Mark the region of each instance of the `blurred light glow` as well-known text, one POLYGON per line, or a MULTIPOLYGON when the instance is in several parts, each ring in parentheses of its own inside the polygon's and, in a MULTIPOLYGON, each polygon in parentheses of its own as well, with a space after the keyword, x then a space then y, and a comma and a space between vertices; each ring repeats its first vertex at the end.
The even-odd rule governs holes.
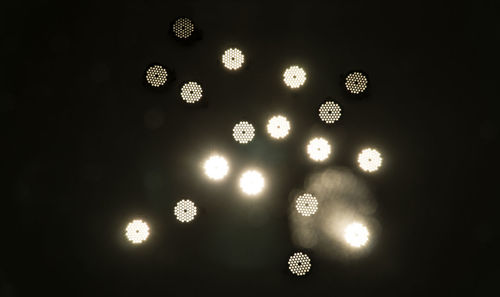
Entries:
POLYGON ((174 23, 172 27, 173 32, 176 37, 182 39, 186 39, 190 37, 194 31, 194 25, 192 21, 190 19, 186 18, 178 18, 174 23))
POLYGON ((163 66, 159 65, 152 65, 147 69, 146 74, 146 79, 149 84, 154 87, 159 87, 164 85, 167 81, 167 77, 168 75, 166 70, 163 66))
POLYGON ((267 126, 267 130, 271 137, 278 139, 280 139, 286 137, 289 133, 290 127, 290 123, 285 116, 277 115, 277 116, 273 116, 268 122, 267 126))
POLYGON ((310 259, 307 255, 300 252, 296 252, 289 258, 288 262, 289 270, 294 274, 298 276, 302 276, 309 272, 311 265, 310 259))
POLYGON ((301 87, 305 82, 306 80, 306 73, 301 67, 297 66, 292 66, 288 68, 284 71, 283 77, 284 81, 287 86, 293 89, 301 87))
POLYGON ((369 148, 365 149, 364 148, 358 156, 358 160, 359 166, 362 170, 369 172, 373 172, 376 171, 380 167, 382 163, 382 159, 381 155, 377 150, 369 148))
POLYGON ((318 202, 316 198, 312 194, 306 193, 301 195, 296 199, 296 205, 295 205, 298 212, 303 216, 310 216, 314 214, 315 214, 318 209, 318 202))
POLYGON ((255 195, 259 193, 263 190, 265 183, 264 178, 261 173, 255 170, 249 170, 245 172, 241 175, 240 182, 240 187, 243 192, 248 195, 255 195))
POLYGON ((188 103, 194 103, 198 101, 202 98, 202 95, 203 91, 201 85, 196 82, 187 82, 182 86, 181 91, 181 96, 184 101, 188 103))
POLYGON ((327 140, 323 138, 315 138, 311 140, 307 146, 307 152, 310 158, 315 161, 322 161, 326 160, 329 156, 331 152, 331 147, 327 140))
POLYGON ((139 219, 135 219, 137 220, 134 220, 128 224, 125 230, 125 234, 129 241, 133 243, 134 244, 139 244, 146 240, 148 238, 149 234, 149 227, 147 223, 139 219))
POLYGON ((327 101, 320 106, 319 111, 319 116, 322 121, 326 123, 331 124, 339 120, 341 116, 341 109, 339 105, 332 101, 327 101))
POLYGON ((363 73, 359 72, 352 72, 347 75, 345 82, 345 86, 348 92, 349 92, 353 94, 359 94, 363 93, 366 89, 367 88, 368 80, 366 76, 363 73))
POLYGON ((350 246, 358 248, 363 246, 367 243, 369 235, 369 233, 366 227, 360 223, 354 222, 356 223, 352 223, 346 227, 344 233, 344 237, 346 241, 350 246))
POLYGON ((178 221, 183 222, 191 222, 195 217, 197 213, 197 208, 194 203, 190 200, 186 199, 179 201, 174 208, 174 213, 178 221))
POLYGON ((255 129, 251 123, 244 121, 240 122, 234 126, 233 131, 233 138, 238 142, 242 144, 245 144, 249 142, 254 138, 255 134, 255 129))
POLYGON ((210 179, 215 180, 220 180, 224 178, 227 174, 229 170, 229 166, 227 161, 224 157, 217 155, 212 155, 205 161, 204 166, 205 173, 210 179))
POLYGON ((230 48, 226 50, 222 56, 222 62, 225 68, 229 69, 230 70, 235 70, 240 69, 244 62, 244 56, 240 49, 234 48, 230 48))

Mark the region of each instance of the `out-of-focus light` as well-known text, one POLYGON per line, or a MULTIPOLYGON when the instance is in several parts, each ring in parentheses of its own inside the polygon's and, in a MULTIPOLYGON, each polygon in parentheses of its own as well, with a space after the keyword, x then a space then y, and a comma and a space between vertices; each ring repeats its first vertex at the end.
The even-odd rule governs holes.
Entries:
POLYGON ((360 223, 352 223, 346 227, 344 231, 344 237, 346 241, 350 246, 358 248, 363 246, 367 243, 369 235, 369 233, 366 227, 360 223))
POLYGON ((288 135, 290 128, 290 123, 287 119, 286 117, 279 115, 277 116, 273 116, 268 122, 267 126, 267 130, 271 137, 278 139, 284 138, 288 135))
POLYGON ((346 76, 345 82, 345 86, 348 92, 352 94, 358 95, 364 92, 366 89, 368 85, 368 79, 366 75, 360 72, 355 71, 350 73, 346 76))
POLYGON ((287 86, 293 89, 301 87, 305 82, 306 80, 306 73, 301 67, 297 66, 292 66, 288 68, 284 71, 283 77, 284 81, 287 86))
POLYGON ((147 223, 139 219, 135 219, 137 220, 134 220, 128 224, 125 230, 125 234, 129 241, 133 243, 134 244, 139 244, 146 240, 148 238, 149 234, 149 227, 147 223))
POLYGON ((289 258, 288 262, 289 270, 294 274, 298 276, 302 276, 309 272, 309 271, 311 267, 311 263, 310 259, 307 255, 300 252, 296 252, 289 258))
POLYGON ((212 155, 205 161, 204 166, 205 174, 211 179, 216 180, 220 180, 224 178, 227 174, 229 170, 229 166, 227 161, 224 157, 217 155, 212 155))
POLYGON ((180 201, 179 201, 174 208, 174 213, 178 221, 183 222, 191 222, 195 217, 197 213, 197 208, 194 203, 190 200, 185 199, 180 201))
POLYGON ((151 86, 155 87, 159 87, 164 85, 167 81, 167 75, 168 77, 167 71, 163 66, 159 65, 152 65, 147 69, 146 74, 146 80, 151 86))
POLYGON ((248 195, 255 195, 259 193, 263 190, 265 183, 264 178, 261 173, 255 170, 249 170, 245 172, 241 175, 240 182, 240 187, 243 192, 248 195))
POLYGON ((186 39, 190 37, 194 31, 194 25, 192 21, 190 19, 186 18, 180 18, 176 20, 172 26, 172 28, 174 35, 178 38, 182 39, 186 39))
POLYGON ((240 49, 234 48, 230 48, 226 50, 222 56, 222 62, 225 68, 229 69, 230 70, 235 70, 240 69, 244 62, 244 56, 240 49))
POLYGON ((377 150, 369 148, 365 149, 364 148, 358 156, 358 162, 361 169, 368 172, 372 172, 376 171, 380 167, 382 163, 382 159, 381 155, 377 150))
POLYGON ((182 86, 181 91, 181 96, 184 101, 188 103, 194 103, 198 101, 202 98, 202 95, 203 91, 201 85, 196 82, 187 82, 182 86))
POLYGON ((253 125, 248 122, 244 121, 240 122, 234 126, 233 131, 233 138, 238 142, 242 144, 245 144, 249 142, 254 138, 255 132, 253 125))
POLYGON ((307 146, 307 152, 310 158, 315 161, 322 161, 326 160, 329 156, 331 152, 331 147, 327 140, 323 138, 315 138, 311 140, 307 146))
POLYGON ((331 124, 339 120, 341 116, 341 109, 339 105, 332 101, 327 101, 320 106, 319 111, 319 116, 322 121, 326 123, 331 124))
POLYGON ((318 209, 318 202, 316 198, 312 194, 307 193, 300 195, 296 200, 296 208, 299 213, 304 216, 310 216, 314 214, 315 214, 318 209))

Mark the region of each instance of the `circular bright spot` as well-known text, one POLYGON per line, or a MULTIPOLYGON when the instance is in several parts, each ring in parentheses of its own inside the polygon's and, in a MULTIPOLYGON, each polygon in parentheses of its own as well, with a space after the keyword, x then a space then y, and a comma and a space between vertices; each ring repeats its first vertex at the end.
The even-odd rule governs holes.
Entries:
POLYGON ((296 252, 289 258, 288 262, 289 270, 294 274, 298 276, 302 276, 306 274, 310 270, 311 266, 310 258, 307 255, 300 252, 296 252))
POLYGON ((220 180, 224 178, 227 174, 229 170, 229 168, 228 163, 224 157, 218 155, 214 155, 212 156, 211 156, 205 161, 204 166, 205 174, 211 179, 216 180, 220 180))
POLYGON ((222 56, 222 62, 225 68, 226 68, 230 70, 235 70, 240 69, 244 62, 244 56, 240 49, 234 48, 230 48, 226 50, 222 56))
POLYGON ((304 84, 306 80, 306 73, 301 67, 297 66, 292 66, 288 68, 284 71, 283 77, 284 81, 287 86, 293 89, 298 88, 304 84))
POLYGON ((349 92, 353 94, 359 94, 363 93, 366 89, 367 88, 368 80, 366 76, 363 73, 359 72, 352 72, 347 75, 345 82, 345 86, 348 92, 349 92))
POLYGON ((367 243, 369 235, 367 228, 363 225, 359 223, 352 223, 345 228, 344 233, 344 237, 347 243, 353 247, 354 247, 358 248, 363 246, 367 243))
POLYGON ((329 156, 331 152, 331 147, 327 140, 323 138, 315 138, 311 140, 307 146, 307 152, 310 158, 315 161, 322 161, 326 160, 329 156))
POLYGON ((148 238, 149 234, 149 227, 146 222, 136 219, 138 220, 134 220, 128 224, 125 230, 125 234, 129 241, 133 243, 134 244, 139 244, 146 240, 148 238))
POLYGON ((372 172, 377 170, 381 166, 382 162, 381 154, 376 150, 374 149, 369 148, 362 150, 360 154, 358 156, 358 162, 361 169, 368 172, 372 172))
POLYGON ((151 65, 146 71, 146 80, 151 86, 155 87, 159 87, 164 85, 167 81, 167 71, 163 66, 159 65, 151 65))
POLYGON ((240 187, 244 193, 248 194, 249 195, 255 195, 259 193, 263 190, 264 186, 265 183, 264 178, 261 173, 255 170, 249 170, 245 172, 241 175, 240 182, 240 187))
POLYGON ((186 39, 190 37, 194 31, 194 25, 192 21, 190 19, 186 18, 178 18, 174 23, 172 27, 173 32, 176 37, 182 39, 186 39))
POLYGON ((240 143, 245 144, 251 141, 253 138, 255 134, 255 129, 251 123, 244 121, 242 121, 240 122, 234 126, 233 131, 233 137, 236 141, 240 143))
POLYGON ((197 213, 197 209, 194 203, 190 200, 185 199, 180 201, 179 201, 174 208, 174 213, 178 221, 183 222, 191 222, 195 217, 197 213))
POLYGON ((319 111, 319 116, 322 121, 326 123, 331 124, 339 120, 341 116, 341 109, 339 105, 332 101, 327 101, 320 106, 319 111))
POLYGON ((306 193, 301 195, 296 199, 296 208, 299 213, 304 216, 310 216, 314 214, 315 214, 318 209, 318 201, 312 194, 306 193))
POLYGON ((290 123, 287 119, 286 117, 279 115, 277 116, 273 116, 268 122, 267 126, 267 130, 271 137, 278 139, 284 138, 288 135, 290 128, 290 123))
POLYGON ((198 101, 202 98, 202 95, 203 91, 201 85, 196 82, 187 82, 182 86, 181 91, 181 96, 184 101, 188 103, 194 103, 198 101))

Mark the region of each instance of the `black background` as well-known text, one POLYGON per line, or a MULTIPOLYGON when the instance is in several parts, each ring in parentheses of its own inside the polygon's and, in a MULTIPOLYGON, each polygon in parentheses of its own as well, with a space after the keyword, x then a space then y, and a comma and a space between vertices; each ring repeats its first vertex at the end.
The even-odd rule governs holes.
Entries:
POLYGON ((393 3, 351 1, 258 1, 157 1, 78 4, 71 2, 9 3, 1 12, 1 95, 5 181, 3 193, 0 280, 0 296, 146 296, 283 295, 310 296, 446 295, 493 296, 498 293, 496 284, 500 276, 497 229, 499 119, 494 104, 498 99, 498 84, 494 66, 499 30, 495 1, 445 4, 404 1, 393 3), (351 168, 373 189, 378 206, 376 217, 382 228, 374 248, 364 257, 347 261, 333 260, 309 251, 313 265, 309 275, 299 279, 288 272, 286 263, 290 254, 300 249, 291 240, 287 212, 291 191, 303 187, 306 176, 319 169, 340 166, 351 168), (266 174, 268 187, 258 200, 245 199, 237 188, 238 175, 249 165, 261 168, 266 174), (351 69, 362 69, 370 75, 370 96, 362 100, 347 98, 342 91, 339 77, 351 69), (231 163, 231 176, 219 184, 206 181, 200 168, 202 160, 214 150, 227 154, 231 163), (154 61, 175 70, 177 79, 161 92, 144 87, 144 68, 154 61), (333 141, 335 155, 324 165, 311 164, 303 148, 313 135, 325 135, 333 141), (364 146, 376 146, 384 155, 384 167, 376 175, 364 175, 356 169, 355 156, 364 146), (178 16, 189 16, 200 30, 201 39, 186 46, 168 34, 169 24, 178 16), (148 241, 137 248, 124 240, 123 227, 134 216, 148 220, 153 231, 148 241), (292 122, 292 134, 283 142, 272 141, 264 132, 267 119, 274 113, 285 113, 292 122), (343 106, 343 120, 334 126, 322 126, 315 111, 327 97, 337 99, 343 106), (186 106, 178 95, 181 81, 198 80, 204 85, 204 105, 186 106), (224 70, 219 60, 224 49, 233 46, 241 48, 248 59, 244 70, 233 73, 224 70), (178 224, 173 215, 173 205, 182 198, 191 198, 201 211, 193 224, 178 224), (304 66, 308 76, 305 86, 294 93, 282 83, 283 69, 294 64, 304 66), (231 127, 241 119, 254 123, 258 132, 253 142, 242 147, 232 140, 231 127))

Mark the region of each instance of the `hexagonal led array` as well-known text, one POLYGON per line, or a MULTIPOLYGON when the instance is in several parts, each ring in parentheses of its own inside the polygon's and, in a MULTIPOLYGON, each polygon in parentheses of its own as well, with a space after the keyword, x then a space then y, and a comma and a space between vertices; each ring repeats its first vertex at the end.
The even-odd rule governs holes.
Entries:
POLYGON ((358 248, 363 246, 367 243, 369 235, 369 233, 366 227, 360 223, 354 222, 356 223, 352 223, 345 228, 344 233, 344 237, 346 241, 350 246, 358 248))
POLYGON ((369 148, 365 149, 364 148, 358 156, 358 161, 359 167, 363 170, 368 172, 372 172, 376 171, 380 167, 382 163, 382 159, 381 155, 377 150, 369 148))
POLYGON ((300 252, 296 252, 289 258, 288 262, 289 270, 294 274, 298 276, 302 276, 309 272, 311 265, 310 259, 307 255, 300 252))
POLYGON ((236 70, 240 68, 243 64, 245 60, 244 57, 243 53, 239 49, 235 48, 230 48, 226 50, 222 56, 222 62, 225 68, 229 69, 230 70, 236 70))
POLYGON ((190 103, 194 103, 198 101, 202 98, 202 95, 203 91, 201 85, 196 82, 187 82, 182 86, 181 91, 181 97, 185 102, 190 103))
POLYGON ((315 138, 311 140, 307 146, 307 152, 310 158, 315 161, 322 161, 326 160, 329 156, 331 152, 331 147, 327 140, 323 138, 315 138))
POLYGON ((297 66, 292 66, 288 68, 285 71, 283 75, 283 79, 286 85, 291 88, 293 89, 298 88, 304 84, 306 80, 306 73, 301 67, 297 66))
POLYGON ((229 170, 229 166, 228 163, 224 157, 217 155, 212 155, 205 161, 204 166, 205 173, 210 179, 215 180, 220 180, 224 178, 227 174, 229 170))
POLYGON ((245 144, 249 142, 254 138, 255 132, 253 125, 246 121, 242 121, 240 122, 234 126, 233 131, 233 138, 238 142, 242 144, 245 144))
POLYGON ((149 227, 147 223, 139 219, 135 219, 137 220, 134 220, 128 224, 125 230, 125 234, 128 240, 134 244, 139 244, 146 240, 148 238, 149 234, 149 227))
POLYGON ((352 72, 347 75, 347 76, 345 80, 345 86, 348 92, 352 94, 356 94, 357 95, 362 93, 366 90, 368 83, 368 81, 367 76, 360 72, 352 72))
POLYGON ((339 105, 332 101, 327 101, 320 106, 319 111, 319 116, 322 121, 326 123, 331 124, 339 120, 341 116, 341 109, 339 105))
POLYGON ((194 25, 192 21, 190 19, 186 18, 180 18, 176 20, 172 26, 172 28, 174 35, 178 38, 182 39, 186 39, 190 37, 194 31, 194 25))
POLYGON ((159 87, 164 85, 167 81, 167 75, 168 77, 167 71, 163 66, 159 65, 152 65, 147 69, 146 74, 146 79, 149 84, 154 87, 159 87))
POLYGON ((279 115, 277 116, 273 116, 268 122, 267 126, 267 130, 271 137, 278 139, 284 138, 288 135, 290 128, 290 123, 287 119, 286 117, 279 115))
POLYGON ((255 170, 249 170, 245 172, 241 175, 240 182, 240 187, 243 192, 248 195, 255 195, 259 193, 263 190, 265 183, 264 178, 261 173, 255 170))
POLYGON ((306 193, 301 195, 296 199, 296 208, 299 213, 304 216, 310 216, 314 214, 315 214, 318 209, 318 201, 312 194, 306 193))
POLYGON ((186 199, 179 201, 174 208, 174 213, 178 221, 183 222, 191 222, 195 217, 197 213, 197 208, 194 203, 190 200, 186 199))

